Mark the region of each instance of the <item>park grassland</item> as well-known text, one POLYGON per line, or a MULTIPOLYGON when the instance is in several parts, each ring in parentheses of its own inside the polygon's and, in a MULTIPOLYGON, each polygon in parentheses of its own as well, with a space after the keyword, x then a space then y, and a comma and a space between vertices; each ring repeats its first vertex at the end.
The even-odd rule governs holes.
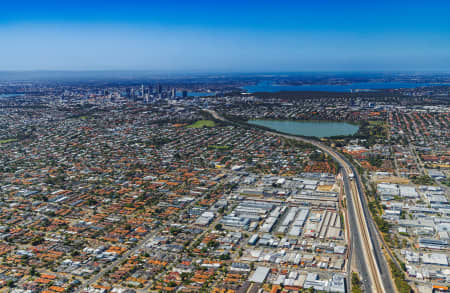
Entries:
POLYGON ((367 122, 371 125, 378 125, 385 126, 386 124, 386 122, 382 120, 370 120, 367 122))
POLYGON ((0 144, 4 144, 14 142, 18 140, 16 139, 3 139, 5 140, 0 140, 0 144))
POLYGON ((186 127, 189 128, 198 128, 209 127, 213 127, 215 126, 215 122, 211 120, 198 120, 200 121, 196 121, 195 123, 188 126, 186 127))
POLYGON ((213 149, 223 150, 227 150, 231 148, 230 146, 224 145, 209 145, 208 148, 213 149))

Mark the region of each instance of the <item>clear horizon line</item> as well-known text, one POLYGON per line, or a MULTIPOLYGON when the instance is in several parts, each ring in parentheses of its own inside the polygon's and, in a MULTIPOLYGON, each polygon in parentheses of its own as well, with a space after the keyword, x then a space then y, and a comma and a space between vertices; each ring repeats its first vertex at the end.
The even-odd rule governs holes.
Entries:
POLYGON ((9 73, 54 72, 80 73, 97 72, 130 72, 153 73, 183 73, 188 74, 192 73, 199 74, 197 73, 214 74, 225 74, 229 73, 254 74, 301 73, 337 73, 341 72, 350 73, 418 73, 422 72, 427 73, 450 73, 450 69, 389 69, 383 70, 369 69, 365 70, 357 69, 336 69, 322 70, 324 69, 316 70, 312 69, 302 70, 244 70, 241 71, 237 70, 197 70, 193 69, 189 70, 181 69, 177 70, 171 69, 10 69, 8 70, 0 70, 0 73, 9 73))

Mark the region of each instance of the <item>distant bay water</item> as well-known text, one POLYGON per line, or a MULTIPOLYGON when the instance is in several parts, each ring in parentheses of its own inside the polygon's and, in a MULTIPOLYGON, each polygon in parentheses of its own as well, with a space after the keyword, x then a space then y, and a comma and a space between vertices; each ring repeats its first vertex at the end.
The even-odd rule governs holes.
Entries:
POLYGON ((24 96, 24 94, 18 93, 16 94, 0 94, 0 98, 6 98, 20 96, 24 96))
POLYGON ((291 91, 317 91, 340 92, 349 92, 353 90, 377 90, 384 89, 407 88, 415 88, 427 86, 448 85, 448 84, 427 83, 387 82, 365 82, 345 84, 340 85, 318 84, 292 85, 282 85, 276 84, 269 82, 261 82, 256 85, 252 85, 241 87, 245 90, 250 93, 261 92, 268 92, 291 91))
POLYGON ((281 132, 289 134, 307 136, 316 137, 320 138, 327 137, 345 135, 353 135, 358 131, 359 127, 358 125, 352 124, 345 122, 319 121, 302 121, 280 120, 249 120, 248 123, 255 125, 262 126, 281 132))

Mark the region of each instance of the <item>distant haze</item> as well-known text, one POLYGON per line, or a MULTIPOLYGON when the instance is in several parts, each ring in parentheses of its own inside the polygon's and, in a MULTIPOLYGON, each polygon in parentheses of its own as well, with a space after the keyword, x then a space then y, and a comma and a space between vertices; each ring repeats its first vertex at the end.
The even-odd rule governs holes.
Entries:
POLYGON ((230 1, 148 1, 8 1, 2 4, 2 12, 0 16, 0 70, 138 70, 206 72, 217 71, 222 72, 360 70, 427 70, 450 71, 450 1, 230 1))

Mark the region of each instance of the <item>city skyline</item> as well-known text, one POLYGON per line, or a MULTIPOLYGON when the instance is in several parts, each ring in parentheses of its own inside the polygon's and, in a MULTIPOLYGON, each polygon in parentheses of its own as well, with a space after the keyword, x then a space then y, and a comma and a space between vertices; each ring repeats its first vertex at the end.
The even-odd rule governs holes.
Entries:
POLYGON ((450 292, 450 0, 419 1, 245 0, 212 1, 200 0, 83 0, 75 1, 2 1, 0 22, 0 292, 19 293, 155 293, 159 292, 264 293, 315 292, 344 293, 411 293, 450 292))

